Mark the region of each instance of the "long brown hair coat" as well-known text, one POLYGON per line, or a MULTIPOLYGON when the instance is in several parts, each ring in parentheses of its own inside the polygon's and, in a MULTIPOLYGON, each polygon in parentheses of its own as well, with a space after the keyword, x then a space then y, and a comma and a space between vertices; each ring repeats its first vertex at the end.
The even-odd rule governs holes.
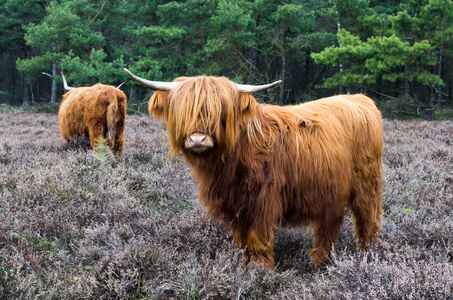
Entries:
POLYGON ((260 104, 249 94, 238 93, 234 83, 225 78, 200 76, 192 78, 180 78, 181 84, 170 92, 157 91, 150 100, 149 112, 166 123, 171 145, 171 156, 182 156, 190 166, 199 187, 198 196, 210 216, 221 220, 230 225, 237 245, 246 249, 246 263, 252 260, 274 269, 273 247, 275 230, 280 226, 313 224, 314 228, 314 246, 308 255, 318 266, 324 262, 337 238, 347 206, 352 210, 354 225, 360 248, 365 249, 370 245, 378 242, 382 212, 381 183, 383 171, 382 156, 382 121, 380 113, 371 99, 361 94, 334 96, 294 106, 279 106, 260 104), (206 152, 198 153, 184 147, 184 141, 196 131, 209 135, 214 142, 214 147, 206 152))
POLYGON ((73 89, 64 94, 62 102, 60 106, 58 115, 62 138, 68 140, 73 140, 79 135, 88 134, 93 148, 98 146, 100 139, 106 140, 113 153, 118 154, 122 154, 123 150, 125 121, 126 113, 127 99, 124 93, 120 90, 112 86, 99 84, 89 87, 81 87, 73 89))

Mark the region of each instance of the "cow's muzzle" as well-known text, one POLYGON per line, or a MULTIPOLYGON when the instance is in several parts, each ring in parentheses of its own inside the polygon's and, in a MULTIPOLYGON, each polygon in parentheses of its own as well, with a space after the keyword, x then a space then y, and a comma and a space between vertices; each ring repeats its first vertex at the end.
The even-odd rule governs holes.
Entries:
POLYGON ((185 142, 185 148, 186 148, 195 152, 203 152, 208 150, 214 147, 214 143, 212 138, 209 135, 200 133, 194 133, 188 137, 185 142))

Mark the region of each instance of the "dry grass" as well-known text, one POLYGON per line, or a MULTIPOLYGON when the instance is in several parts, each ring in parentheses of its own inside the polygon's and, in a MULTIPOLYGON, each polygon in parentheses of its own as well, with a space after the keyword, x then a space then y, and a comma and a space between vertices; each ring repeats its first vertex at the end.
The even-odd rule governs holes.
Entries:
POLYGON ((236 248, 227 227, 207 220, 195 205, 196 187, 185 164, 167 160, 168 144, 163 126, 146 116, 128 116, 126 124, 126 144, 123 158, 114 161, 104 149, 90 150, 83 139, 67 144, 60 138, 57 116, 42 114, 0 114, 0 299, 80 299, 84 298, 107 299, 113 298, 130 299, 387 299, 452 299, 453 264, 453 121, 415 122, 385 121, 385 149, 384 218, 381 244, 367 253, 357 251, 350 218, 346 219, 330 262, 320 270, 309 265, 306 255, 311 246, 311 231, 307 228, 283 229, 278 233, 276 243, 277 273, 253 268, 241 269, 241 253, 236 248))

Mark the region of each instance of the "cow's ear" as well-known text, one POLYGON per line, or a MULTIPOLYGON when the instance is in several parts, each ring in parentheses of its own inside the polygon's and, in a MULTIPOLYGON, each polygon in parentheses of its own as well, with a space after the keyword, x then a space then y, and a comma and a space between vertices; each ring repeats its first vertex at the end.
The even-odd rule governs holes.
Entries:
POLYGON ((249 93, 239 93, 239 103, 238 103, 240 114, 245 120, 249 120, 252 119, 255 114, 256 110, 256 107, 257 103, 255 98, 249 93))
POLYGON ((169 96, 168 98, 169 92, 167 91, 156 91, 150 99, 148 109, 150 114, 152 115, 157 119, 162 121, 166 121, 167 119, 168 114, 169 96))

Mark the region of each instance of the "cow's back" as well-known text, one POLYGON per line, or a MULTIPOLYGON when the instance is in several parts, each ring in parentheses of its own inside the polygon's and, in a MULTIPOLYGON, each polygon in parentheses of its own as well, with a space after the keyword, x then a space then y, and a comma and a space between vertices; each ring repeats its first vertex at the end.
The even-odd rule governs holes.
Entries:
MULTIPOLYGON (((357 155, 361 155, 362 150, 373 150, 373 155, 382 155, 382 117, 373 100, 362 94, 356 94, 354 95, 340 95, 321 99, 302 104, 296 107, 301 110, 301 114, 316 121, 317 125, 322 127, 324 131, 346 138, 350 143, 349 150, 357 155)), ((336 140, 333 136, 328 140, 336 140)), ((372 155, 370 153, 365 155, 372 155)))
POLYGON ((72 139, 80 134, 87 133, 90 126, 94 126, 98 122, 106 123, 106 117, 107 107, 112 103, 118 103, 118 97, 121 101, 120 110, 125 116, 126 104, 126 97, 124 93, 109 85, 97 84, 90 87, 81 87, 73 89, 63 95, 63 99, 59 111, 59 122, 60 124, 62 137, 66 139, 72 139))
MULTIPOLYGON (((283 176, 276 176, 275 184, 284 188, 283 194, 285 210, 282 223, 298 224, 304 220, 308 221, 323 217, 326 213, 326 206, 335 211, 346 205, 351 195, 356 188, 356 183, 363 180, 363 170, 369 167, 370 163, 377 168, 381 167, 382 143, 382 123, 380 113, 371 99, 363 95, 341 95, 322 99, 292 106, 281 106, 263 105, 259 108, 262 122, 268 122, 263 127, 270 127, 273 133, 265 133, 263 140, 273 140, 267 136, 273 136, 274 141, 268 151, 269 163, 273 170, 278 170, 283 176)), ((256 138, 261 135, 255 134, 256 138)), ((262 132, 266 131, 261 127, 262 132)))
POLYGON ((64 139, 68 140, 73 139, 78 135, 82 133, 87 132, 88 128, 85 119, 84 113, 85 109, 83 101, 80 100, 83 95, 85 88, 76 88, 67 92, 63 96, 62 102, 60 106, 58 114, 60 127, 61 131, 61 135, 64 139))

